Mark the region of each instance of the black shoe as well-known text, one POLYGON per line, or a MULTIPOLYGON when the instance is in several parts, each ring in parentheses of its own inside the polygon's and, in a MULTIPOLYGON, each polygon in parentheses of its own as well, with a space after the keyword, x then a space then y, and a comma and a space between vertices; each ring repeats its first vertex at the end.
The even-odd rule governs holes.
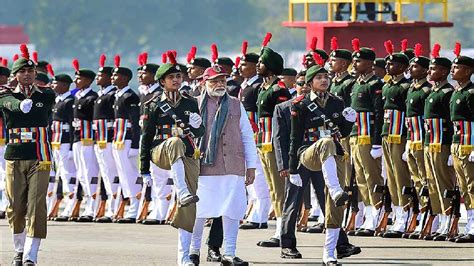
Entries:
POLYGON ((465 234, 459 234, 457 235, 452 237, 448 237, 447 240, 447 241, 451 242, 455 242, 457 238, 460 238, 465 236, 465 234))
POLYGON ((145 225, 160 225, 164 224, 165 221, 164 220, 150 219, 146 219, 140 222, 145 225))
POLYGON ((347 233, 348 236, 355 236, 355 233, 359 230, 357 229, 355 230, 349 230, 347 233))
POLYGON ((401 238, 403 234, 402 232, 389 230, 389 231, 386 232, 382 234, 382 237, 385 238, 401 238))
POLYGON ((434 241, 446 241, 448 236, 446 235, 448 234, 441 234, 439 235, 434 237, 433 240, 434 241))
POLYGON ((95 222, 100 223, 112 223, 113 221, 111 217, 102 216, 104 217, 97 218, 95 221, 95 222))
POLYGON ((368 237, 374 236, 375 232, 374 230, 366 229, 363 229, 359 230, 355 232, 355 236, 359 236, 368 237))
POLYGON ((69 221, 69 217, 67 216, 59 216, 57 217, 56 217, 52 220, 54 221, 61 222, 65 222, 69 221))
POLYGON ((344 192, 340 195, 339 195, 334 202, 336 207, 340 207, 345 205, 345 203, 349 200, 349 196, 347 192, 344 192))
POLYGON ((120 218, 122 219, 118 219, 117 222, 117 223, 121 223, 126 224, 136 223, 136 219, 134 218, 120 218))
POLYGON ((238 257, 222 256, 221 265, 230 266, 232 265, 247 266, 249 265, 248 262, 244 261, 238 257))
POLYGON ((420 239, 420 232, 414 232, 410 234, 409 233, 408 239, 420 239))
POLYGON ((280 247, 280 240, 276 238, 271 237, 269 240, 259 241, 257 244, 258 246, 263 247, 280 247))
POLYGON ((219 250, 219 248, 215 247, 209 247, 208 251, 208 255, 206 260, 209 262, 220 262, 222 260, 222 256, 219 250))
POLYGON ((81 216, 75 221, 78 222, 93 222, 93 217, 91 216, 81 216))
POLYGON ((11 264, 13 266, 22 266, 23 252, 17 252, 14 257, 11 264))
POLYGON ((319 216, 309 216, 308 219, 308 221, 313 222, 317 222, 319 218, 319 216))
POLYGON ((309 233, 323 233, 324 229, 324 224, 322 223, 318 223, 320 224, 317 224, 313 226, 307 228, 306 232, 309 233))
POLYGON ((268 224, 266 223, 259 223, 249 222, 245 222, 239 226, 239 229, 266 229, 268 228, 268 224))
POLYGON ((300 252, 295 248, 282 248, 281 251, 281 258, 295 259, 299 259, 303 257, 302 256, 300 252))
POLYGON ((26 266, 35 266, 36 264, 30 260, 28 260, 22 263, 24 264, 21 265, 26 266))
POLYGON ((460 237, 456 238, 455 242, 458 243, 474 243, 474 235, 472 234, 467 234, 465 235, 464 235, 460 237))
POLYGON ((199 265, 200 263, 200 255, 196 254, 193 254, 189 255, 189 258, 194 265, 199 265))
POLYGON ((342 265, 340 264, 336 261, 329 261, 325 263, 323 261, 322 265, 327 266, 335 266, 342 265))
POLYGON ((351 244, 345 244, 336 247, 337 253, 337 259, 340 259, 361 253, 361 251, 360 247, 355 246, 351 244))
POLYGON ((78 217, 69 217, 68 221, 77 222, 77 220, 80 218, 78 217))
POLYGON ((4 211, 0 211, 0 219, 5 219, 6 217, 6 212, 4 211))
POLYGON ((423 239, 429 241, 433 240, 434 238, 435 237, 441 234, 436 232, 425 236, 423 239))

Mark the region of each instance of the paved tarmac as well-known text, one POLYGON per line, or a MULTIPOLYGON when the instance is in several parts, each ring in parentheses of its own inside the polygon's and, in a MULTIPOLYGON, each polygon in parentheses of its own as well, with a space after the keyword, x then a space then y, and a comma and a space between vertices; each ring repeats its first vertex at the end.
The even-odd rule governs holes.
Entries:
MULTIPOLYGON (((167 225, 109 224, 77 223, 70 223, 48 222, 48 238, 42 242, 39 258, 39 265, 176 265, 177 241, 177 230, 167 225)), ((399 265, 403 264, 422 265, 474 265, 474 244, 457 244, 449 242, 438 242, 415 240, 370 238, 352 237, 350 242, 362 248, 362 253, 356 256, 340 260, 343 265, 353 264, 368 265, 399 265)), ((243 259, 247 260, 253 265, 321 265, 322 247, 324 240, 324 234, 317 234, 297 233, 298 247, 304 258, 297 260, 280 259, 280 248, 261 248, 256 246, 257 241, 267 238, 273 234, 275 225, 272 221, 269 228, 264 230, 240 230, 238 240, 237 255, 243 259)), ((0 220, 0 265, 9 265, 14 254, 11 234, 6 220, 0 220)), ((205 263, 205 256, 201 256, 202 265, 220 265, 217 263, 205 263)), ((201 253, 206 255, 207 249, 203 246, 201 253)), ((203 235, 208 235, 208 227, 203 235)))

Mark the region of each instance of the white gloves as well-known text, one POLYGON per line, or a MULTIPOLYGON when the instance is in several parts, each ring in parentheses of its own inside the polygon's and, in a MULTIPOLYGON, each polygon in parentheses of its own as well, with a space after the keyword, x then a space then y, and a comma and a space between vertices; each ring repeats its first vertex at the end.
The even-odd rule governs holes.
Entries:
POLYGON ((148 187, 151 187, 152 183, 152 178, 150 174, 142 174, 143 184, 144 185, 148 187))
MULTIPOLYGON (((453 166, 453 159, 452 155, 449 155, 447 163, 448 166, 453 166)), ((472 153, 471 154, 472 156, 472 153)))
POLYGON ((352 123, 356 121, 356 117, 357 113, 356 112, 353 108, 349 107, 347 107, 343 110, 342 114, 347 121, 352 123))
POLYGON ((382 157, 382 150, 380 145, 372 145, 372 148, 370 152, 370 155, 375 159, 382 157))
POLYGON ((290 174, 289 180, 290 182, 291 183, 299 187, 302 187, 302 180, 299 174, 290 174))
POLYGON ((139 152, 139 150, 137 149, 130 149, 128 153, 128 157, 131 158, 138 156, 139 152))
POLYGON ((71 149, 68 153, 67 159, 69 160, 73 160, 73 152, 71 149))
POLYGON ((474 162, 474 150, 472 151, 471 152, 469 156, 468 159, 469 162, 474 162))
POLYGON ((30 99, 26 99, 22 101, 21 100, 20 106, 20 110, 24 113, 29 113, 30 109, 31 110, 33 103, 34 102, 30 99))
POLYGON ((189 118, 189 125, 194 128, 199 128, 202 123, 202 119, 200 115, 196 113, 190 113, 189 118))

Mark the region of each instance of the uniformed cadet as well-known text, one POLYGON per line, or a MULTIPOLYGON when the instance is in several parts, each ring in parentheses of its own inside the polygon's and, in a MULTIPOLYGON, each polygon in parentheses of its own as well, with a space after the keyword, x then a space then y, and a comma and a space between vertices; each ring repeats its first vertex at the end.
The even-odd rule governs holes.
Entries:
POLYGON ((284 83, 279 80, 277 76, 283 71, 283 58, 276 52, 271 49, 267 45, 271 38, 271 34, 267 33, 263 42, 263 47, 256 68, 257 72, 264 80, 257 98, 258 115, 258 121, 257 146, 260 158, 262 162, 263 170, 269 186, 273 209, 277 220, 275 235, 268 240, 258 242, 258 246, 269 247, 278 247, 280 241, 282 208, 284 200, 284 180, 280 177, 276 163, 275 152, 273 149, 272 136, 272 118, 274 111, 274 106, 291 98, 291 96, 286 88, 284 83))
POLYGON ((234 63, 231 58, 227 57, 219 57, 217 61, 217 64, 221 66, 229 76, 227 78, 227 90, 229 94, 230 95, 234 97, 238 97, 240 90, 240 84, 234 80, 231 76, 231 74, 233 70, 234 63))
POLYGON ((354 235, 361 236, 373 236, 377 225, 378 213, 376 206, 381 200, 381 195, 373 192, 375 185, 382 185, 384 181, 381 174, 381 159, 382 155, 381 142, 381 133, 383 121, 382 82, 374 73, 373 68, 374 62, 376 55, 371 49, 364 47, 360 48, 359 39, 354 39, 352 43, 354 51, 352 55, 354 69, 359 76, 352 89, 351 98, 351 106, 357 113, 357 118, 350 135, 351 152, 355 169, 358 188, 363 204, 359 203, 359 210, 365 209, 364 215, 365 221, 354 235))
MULTIPOLYGON (((426 221, 424 231, 432 227, 434 230, 419 235, 419 237, 429 240, 445 238, 437 236, 446 233, 448 229, 449 219, 446 212, 449 207, 449 200, 443 197, 445 189, 452 190, 454 187, 454 171, 450 157, 450 147, 452 142, 453 128, 450 121, 449 110, 449 103, 453 90, 453 86, 447 81, 451 66, 451 61, 447 58, 439 57, 439 52, 440 48, 439 44, 435 44, 432 51, 432 59, 429 67, 428 78, 433 84, 431 91, 425 101, 424 110, 425 137, 424 156, 428 190, 431 210, 430 214, 434 219, 437 215, 437 223, 433 225, 433 219, 426 221)), ((412 238, 416 238, 415 234, 412 238)))
POLYGON ((193 46, 188 54, 187 63, 187 72, 190 82, 189 86, 191 87, 190 96, 199 96, 201 92, 201 84, 202 76, 206 68, 210 67, 211 63, 208 59, 200 57, 196 57, 197 48, 193 46))
POLYGON ((12 72, 19 85, 12 91, 2 88, 0 103, 5 119, 8 132, 8 144, 5 151, 6 175, 6 188, 9 204, 7 208, 7 216, 13 235, 13 241, 16 254, 11 265, 36 265, 38 252, 41 240, 47 237, 47 220, 46 197, 50 170, 52 161, 47 128, 55 96, 53 91, 48 88, 38 88, 34 83, 36 72, 34 63, 29 57, 29 53, 26 44, 21 44, 20 49, 23 57, 14 62, 12 72))
MULTIPOLYGON (((350 107, 351 103, 351 97, 352 87, 356 80, 349 74, 348 69, 351 64, 352 58, 352 53, 348 50, 338 48, 337 40, 334 36, 331 40, 331 51, 329 61, 329 71, 334 72, 334 77, 332 80, 329 91, 333 94, 343 99, 345 107, 350 107)), ((344 186, 349 186, 352 173, 352 167, 351 160, 346 160, 344 163, 345 167, 343 168, 344 186)), ((346 152, 350 155, 349 136, 339 140, 346 152)))
POLYGON ((291 96, 291 98, 295 98, 297 93, 296 90, 296 78, 297 72, 295 69, 291 68, 284 68, 282 72, 278 77, 285 85, 285 86, 288 90, 291 96))
MULTIPOLYGON (((167 185, 168 178, 170 177, 169 171, 160 168, 153 164, 149 166, 152 178, 151 194, 151 198, 153 202, 153 211, 147 216, 145 220, 141 221, 144 224, 164 224, 170 201, 166 199, 167 195, 171 192, 171 186, 167 185)), ((158 65, 144 62, 140 76, 141 89, 140 102, 140 109, 141 119, 143 118, 144 112, 144 108, 147 102, 153 99, 160 97, 163 91, 158 81, 155 80, 155 74, 159 67, 158 65)), ((140 123, 143 123, 142 119, 140 123)))
POLYGON ((138 192, 140 192, 141 186, 137 164, 137 157, 139 153, 139 140, 140 136, 139 119, 139 96, 130 88, 129 83, 133 76, 132 71, 128 68, 120 66, 120 56, 116 55, 114 59, 115 68, 113 68, 111 82, 116 88, 115 97, 113 106, 114 114, 114 133, 112 147, 112 153, 116 166, 123 198, 128 200, 129 207, 123 218, 118 218, 117 223, 135 223, 139 204, 137 197, 138 192))
POLYGON ((383 81, 386 75, 387 75, 386 66, 386 62, 384 58, 376 58, 374 62, 374 73, 377 77, 383 81))
MULTIPOLYGON (((5 190, 5 160, 0 160, 0 194, 1 192, 0 201, 0 219, 6 219, 6 210, 8 202, 5 190)), ((0 65, 0 86, 7 86, 9 76, 11 71, 8 67, 8 61, 6 58, 2 58, 0 65)), ((5 150, 6 132, 5 122, 3 118, 3 112, 0 116, 0 158, 3 158, 5 150)))
POLYGON ((303 60, 303 65, 305 69, 307 69, 316 64, 313 54, 317 54, 323 59, 325 64, 329 58, 328 54, 324 50, 316 48, 318 40, 317 37, 313 37, 311 42, 310 44, 309 51, 304 55, 303 60))
POLYGON ((453 62, 451 73, 452 78, 458 83, 452 95, 450 102, 450 116, 455 128, 451 149, 457 180, 464 202, 467 212, 467 223, 464 235, 455 239, 456 243, 474 243, 474 147, 474 86, 471 80, 472 75, 474 72, 474 59, 470 57, 460 55, 461 45, 457 42, 454 50, 456 57, 453 62))
MULTIPOLYGON (((75 212, 71 215, 70 219, 82 222, 92 222, 95 212, 94 205, 94 201, 97 196, 97 190, 99 169, 94 151, 94 134, 92 126, 93 122, 93 113, 94 103, 97 98, 97 93, 92 90, 91 85, 96 75, 92 70, 86 69, 80 69, 78 60, 74 58, 73 65, 75 72, 75 77, 74 82, 79 90, 76 94, 73 106, 74 119, 73 123, 74 131, 73 156, 77 172, 77 177, 83 190, 83 200, 85 200, 85 208, 80 217, 78 219, 75 212)), ((75 207, 76 211, 79 208, 75 207)))
POLYGON ((404 53, 393 53, 393 45, 390 40, 385 43, 388 55, 385 59, 386 63, 387 72, 390 77, 389 81, 383 86, 382 93, 382 99, 384 102, 384 123, 382 129, 382 135, 383 159, 387 173, 387 184, 394 209, 394 215, 395 221, 391 228, 383 234, 383 237, 394 238, 401 237, 405 231, 405 227, 408 217, 408 212, 405 208, 409 202, 408 196, 403 194, 403 187, 411 187, 410 174, 407 163, 403 160, 402 156, 405 150, 406 142, 406 131, 405 122, 407 93, 410 86, 410 80, 406 79, 404 74, 409 65, 409 59, 404 53))
MULTIPOLYGON (((424 118, 424 111, 425 101, 431 90, 431 85, 428 81, 427 78, 430 59, 421 55, 423 53, 421 44, 415 44, 415 56, 410 62, 409 72, 413 80, 407 94, 405 123, 407 130, 407 142, 402 159, 407 162, 414 190, 412 197, 418 197, 421 210, 427 211, 427 202, 428 198, 419 196, 424 186, 427 185, 425 164, 423 146, 425 141, 424 118)), ((419 222, 420 226, 412 233, 412 239, 421 232, 423 223, 419 222)), ((418 215, 418 213, 412 212, 412 219, 418 215)), ((411 236, 404 233, 403 237, 407 238, 411 236)), ((416 200, 412 199, 412 204, 417 204, 416 200)))
POLYGON ((323 252, 323 264, 332 265, 337 262, 335 251, 343 219, 343 206, 348 198, 347 193, 343 191, 344 177, 341 171, 343 167, 343 161, 349 159, 339 141, 340 138, 345 137, 350 133, 351 127, 356 118, 356 112, 350 107, 345 108, 344 103, 342 99, 327 92, 329 85, 329 76, 327 70, 318 64, 308 68, 305 78, 306 83, 313 90, 308 95, 301 96, 294 100, 292 105, 290 153, 289 171, 290 182, 296 185, 302 186, 302 181, 297 169, 301 165, 312 171, 322 171, 326 185, 326 214, 325 218, 326 234, 326 239, 323 252))
MULTIPOLYGON (((240 74, 244 79, 241 86, 239 97, 246 111, 255 135, 258 131, 257 104, 257 99, 259 90, 263 81, 262 77, 257 74, 256 67, 259 58, 258 54, 251 52, 247 52, 248 45, 247 41, 243 41, 242 46, 239 69, 240 74)), ((254 182, 252 185, 247 186, 249 202, 251 209, 246 218, 246 220, 240 227, 240 229, 264 229, 268 228, 268 214, 271 207, 270 193, 268 185, 264 175, 261 161, 259 157, 256 164, 256 174, 254 182)))
POLYGON ((178 265, 189 262, 189 246, 196 213, 195 204, 199 199, 196 195, 197 185, 197 180, 199 173, 199 153, 193 139, 203 135, 204 129, 196 100, 183 95, 179 92, 183 74, 172 52, 168 52, 169 62, 160 66, 154 78, 159 81, 164 90, 162 96, 146 104, 143 118, 143 122, 140 155, 140 170, 145 184, 151 180, 150 169, 150 161, 165 170, 170 170, 176 192, 177 200, 179 204, 171 223, 172 226, 178 228, 178 265))
POLYGON ((102 187, 105 191, 101 191, 101 194, 106 194, 107 200, 101 200, 98 208, 94 216, 95 222, 104 223, 111 223, 115 212, 114 196, 118 191, 118 174, 116 164, 113 157, 112 150, 112 142, 114 134, 114 111, 113 106, 115 99, 116 87, 111 82, 112 72, 113 68, 105 65, 106 55, 101 55, 99 61, 99 68, 95 79, 96 83, 99 87, 98 96, 94 103, 93 110, 93 127, 95 135, 95 142, 94 149, 100 171, 102 187))
POLYGON ((54 73, 50 73, 53 77, 52 88, 56 93, 56 97, 52 115, 51 130, 52 135, 51 142, 52 150, 57 172, 62 181, 62 190, 64 197, 65 206, 63 211, 53 220, 57 221, 67 221, 71 215, 77 196, 76 186, 78 181, 76 177, 76 168, 74 164, 72 147, 74 139, 72 121, 73 123, 73 108, 74 98, 69 91, 70 86, 73 81, 69 75, 63 74, 54 75, 54 73))

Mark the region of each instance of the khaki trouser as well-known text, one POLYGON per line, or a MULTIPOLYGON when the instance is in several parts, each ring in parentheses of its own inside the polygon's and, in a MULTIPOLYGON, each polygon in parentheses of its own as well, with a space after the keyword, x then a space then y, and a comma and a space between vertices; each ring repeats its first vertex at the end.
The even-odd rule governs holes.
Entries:
MULTIPOLYGON (((195 159, 185 156, 185 145, 181 139, 176 137, 173 137, 166 140, 152 150, 152 162, 156 164, 160 168, 167 170, 171 170, 171 165, 175 163, 178 159, 182 159, 184 165, 185 175, 185 180, 189 191, 192 195, 196 195, 200 167, 200 163, 198 159, 195 159)), ((186 206, 187 207, 178 206, 171 223, 173 227, 182 229, 192 233, 196 214, 196 204, 194 203, 186 206)))
MULTIPOLYGON (((413 182, 415 186, 416 192, 419 199, 419 202, 422 208, 427 206, 428 197, 420 197, 419 195, 423 187, 423 186, 427 185, 427 181, 425 164, 423 146, 421 149, 411 148, 408 150, 407 161, 409 171, 413 182)), ((410 146, 411 141, 407 141, 407 146, 410 146)))
POLYGON ((261 149, 257 149, 262 163, 263 171, 269 187, 270 191, 270 195, 274 212, 276 217, 281 217, 284 202, 285 192, 285 182, 284 178, 281 178, 278 171, 275 154, 273 150, 270 152, 262 152, 261 149))
MULTIPOLYGON (((344 179, 343 178, 344 183, 341 183, 343 187, 348 186, 350 186, 350 184, 352 173, 352 163, 350 159, 342 161, 341 172, 342 170, 341 175, 344 179)), ((351 159, 350 137, 347 137, 342 139, 341 140, 340 142, 345 151, 351 159)))
MULTIPOLYGON (((345 180, 344 173, 344 168, 346 164, 346 160, 344 160, 343 156, 338 156, 336 150, 336 146, 334 142, 331 138, 322 138, 317 141, 305 150, 304 150, 300 156, 300 163, 311 171, 321 171, 323 162, 329 157, 334 156, 337 166, 337 174, 341 188, 345 180)), ((344 207, 336 207, 334 202, 330 196, 327 187, 325 188, 326 200, 325 211, 326 209, 325 224, 326 228, 341 228, 342 226, 344 207)))
POLYGON ((410 172, 409 172, 407 163, 403 161, 402 156, 405 150, 406 141, 406 137, 401 137, 400 143, 388 143, 388 137, 384 136, 382 141, 383 153, 384 160, 387 173, 387 183, 389 190, 392 202, 394 206, 404 206, 409 203, 408 195, 403 195, 402 191, 404 186, 411 187, 410 172))
POLYGON ((351 137, 350 140, 351 152, 355 169, 357 185, 359 190, 359 198, 363 201, 365 206, 374 206, 382 200, 382 194, 373 192, 375 185, 385 185, 381 173, 381 158, 373 159, 370 153, 372 145, 368 144, 357 144, 357 137, 351 137))
POLYGON ((461 146, 457 143, 451 145, 451 153, 453 157, 454 163, 454 167, 459 186, 465 203, 466 209, 474 209, 474 162, 469 162, 468 159, 470 151, 461 152, 461 146))
POLYGON ((13 230, 14 235, 24 232, 26 225, 26 232, 29 237, 40 238, 46 238, 47 232, 47 214, 46 197, 48 186, 50 170, 39 170, 39 160, 6 160, 6 191, 9 204, 6 210, 10 226, 13 230))
POLYGON ((454 187, 455 176, 453 167, 446 166, 450 153, 448 145, 441 145, 441 152, 432 152, 427 145, 424 149, 426 170, 427 170, 428 185, 431 204, 431 207, 434 214, 438 214, 445 213, 447 208, 450 206, 450 199, 446 199, 443 197, 445 189, 452 190, 454 187))

